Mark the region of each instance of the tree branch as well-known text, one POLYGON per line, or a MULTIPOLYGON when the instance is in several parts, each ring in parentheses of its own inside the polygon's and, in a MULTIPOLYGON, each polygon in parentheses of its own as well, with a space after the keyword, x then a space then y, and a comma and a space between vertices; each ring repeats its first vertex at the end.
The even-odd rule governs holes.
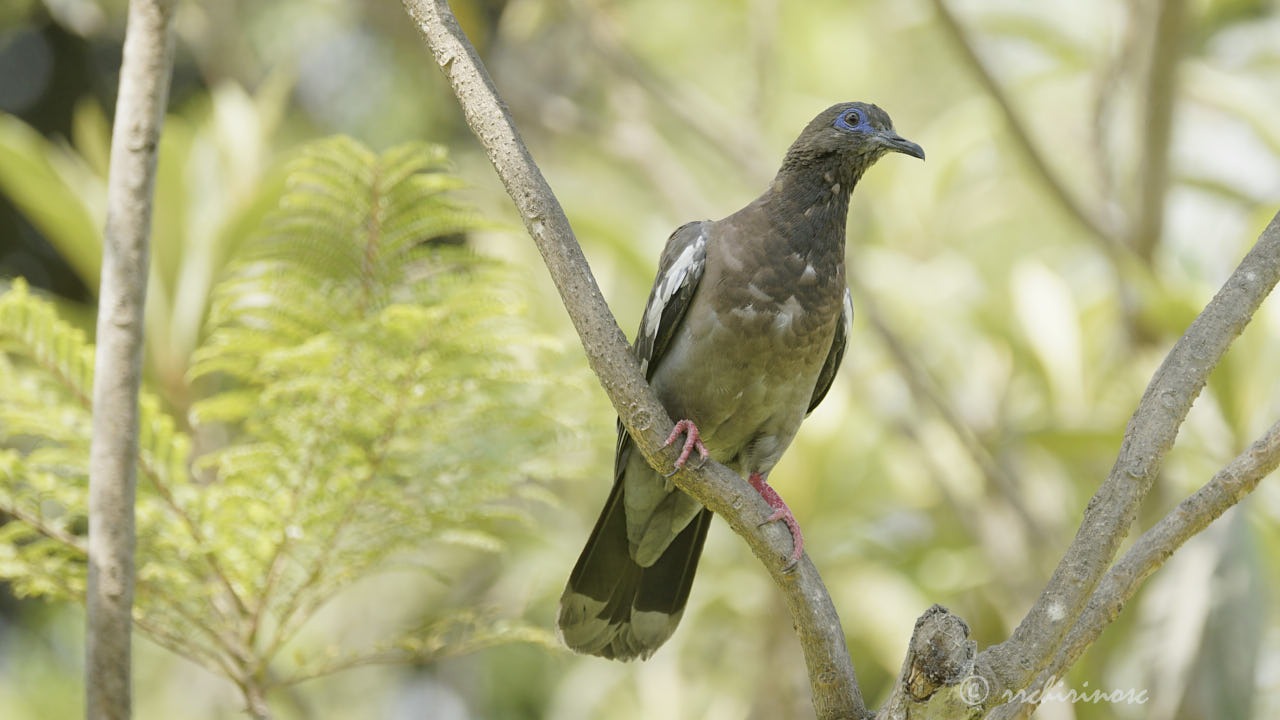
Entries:
POLYGON ((1090 500, 1076 536, 1042 594, 1008 640, 985 651, 979 657, 999 683, 993 690, 1021 689, 1052 661, 1068 632, 1075 625, 1131 525, 1139 504, 1150 488, 1192 404, 1212 370, 1280 278, 1280 214, 1276 215, 1228 280, 1175 345, 1153 377, 1127 427, 1120 452, 1110 474, 1090 500))
POLYGON ((55 524, 47 523, 39 514, 29 513, 16 506, 10 506, 0 503, 0 518, 7 516, 30 527, 38 533, 49 539, 57 542, 84 555, 88 555, 88 547, 81 538, 55 524))
POLYGON ((86 656, 86 717, 123 720, 131 715, 131 612, 134 590, 134 505, 138 431, 138 398, 142 366, 143 317, 148 271, 148 240, 157 151, 167 98, 173 55, 173 0, 132 0, 129 9, 108 177, 107 210, 97 329, 88 511, 89 543, 86 656))
POLYGON ((1280 278, 1280 217, 1278 213, 1228 280, 1175 345, 1153 377, 1128 426, 1116 465, 1090 502, 1076 537, 1039 599, 1008 641, 987 649, 973 659, 966 653, 967 625, 935 605, 918 622, 901 676, 879 718, 922 720, 989 717, 998 720, 1029 717, 1042 691, 1064 673, 1102 633, 1145 579, 1182 544, 1237 502, 1280 464, 1280 422, 1140 538, 1116 565, 1107 568, 1135 515, 1138 504, 1149 489, 1191 405, 1215 365, 1280 278))
MULTIPOLYGON (((562 209, 522 141, 489 76, 444 0, 402 0, 457 96, 470 127, 481 142, 544 259, 584 347, 590 365, 646 460, 656 468, 671 467, 676 452, 661 450, 672 421, 647 384, 603 298, 562 209)), ((723 517, 760 558, 784 594, 798 631, 807 663, 815 708, 818 718, 862 718, 867 714, 849 656, 839 619, 819 575, 806 555, 791 573, 782 570, 792 542, 788 530, 776 524, 758 525, 771 512, 767 505, 742 479, 719 463, 709 462, 700 471, 687 467, 672 478, 677 486, 723 517)))
MULTIPOLYGON (((1255 489, 1262 479, 1280 466, 1280 422, 1277 422, 1245 452, 1235 458, 1203 486, 1142 535, 1117 563, 1106 574, 1051 664, 1040 673, 1023 697, 1039 699, 1042 690, 1050 686, 1069 669, 1119 614, 1123 607, 1149 575, 1161 566, 1177 549, 1255 489)), ((1029 716, 1039 702, 1027 701, 1000 706, 988 717, 1007 719, 1029 716)))

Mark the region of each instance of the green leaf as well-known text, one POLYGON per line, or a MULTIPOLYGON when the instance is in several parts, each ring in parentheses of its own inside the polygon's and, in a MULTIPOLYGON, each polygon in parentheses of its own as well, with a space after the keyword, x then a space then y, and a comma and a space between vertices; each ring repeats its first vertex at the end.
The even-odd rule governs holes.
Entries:
POLYGON ((101 178, 73 154, 48 142, 37 132, 15 117, 0 112, 0 188, 69 263, 83 283, 95 292, 99 281, 101 249, 101 217, 96 217, 86 210, 86 200, 92 207, 105 207, 105 186, 101 178))

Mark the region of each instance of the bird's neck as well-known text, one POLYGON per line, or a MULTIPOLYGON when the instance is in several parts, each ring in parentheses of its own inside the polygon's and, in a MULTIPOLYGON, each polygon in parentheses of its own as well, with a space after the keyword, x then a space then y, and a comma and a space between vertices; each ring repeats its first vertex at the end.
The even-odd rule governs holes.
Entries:
POLYGON ((810 251, 838 251, 842 258, 850 195, 861 174, 861 169, 852 168, 835 156, 811 157, 788 157, 774 180, 757 202, 773 227, 799 249, 810 251))

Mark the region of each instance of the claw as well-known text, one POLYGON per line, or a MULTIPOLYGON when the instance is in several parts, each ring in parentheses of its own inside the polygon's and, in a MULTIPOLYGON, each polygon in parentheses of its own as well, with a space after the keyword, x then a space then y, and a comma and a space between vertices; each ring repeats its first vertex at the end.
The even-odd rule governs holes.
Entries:
POLYGON ((704 465, 709 458, 709 452, 701 440, 699 432, 696 426, 691 420, 683 419, 676 423, 663 448, 670 446, 683 433, 687 436, 681 453, 676 460, 672 471, 663 476, 670 478, 685 465, 692 452, 696 449, 701 459, 698 470, 704 465))
POLYGON ((786 524, 792 536, 794 548, 787 564, 782 568, 785 573, 794 568, 803 553, 804 542, 802 533, 792 512, 780 496, 759 473, 752 472, 749 478, 750 483, 770 506, 774 508, 774 512, 765 520, 759 524, 760 526, 780 520, 786 524))

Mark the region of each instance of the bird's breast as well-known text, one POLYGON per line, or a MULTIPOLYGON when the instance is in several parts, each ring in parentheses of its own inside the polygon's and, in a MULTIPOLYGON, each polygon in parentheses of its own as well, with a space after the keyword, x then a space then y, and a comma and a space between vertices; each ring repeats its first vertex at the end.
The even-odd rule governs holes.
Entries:
POLYGON ((652 380, 673 417, 688 417, 698 424, 708 448, 723 463, 740 457, 743 470, 767 470, 790 442, 804 416, 822 366, 831 347, 843 302, 843 265, 823 267, 801 253, 780 253, 767 262, 745 257, 740 247, 738 253, 709 249, 707 269, 693 302, 652 380))
POLYGON ((720 248, 708 260, 708 278, 717 290, 710 294, 716 320, 728 330, 764 342, 769 342, 793 353, 804 354, 806 350, 825 353, 841 307, 844 285, 843 259, 829 254, 788 250, 780 253, 773 253, 748 246, 720 248))

